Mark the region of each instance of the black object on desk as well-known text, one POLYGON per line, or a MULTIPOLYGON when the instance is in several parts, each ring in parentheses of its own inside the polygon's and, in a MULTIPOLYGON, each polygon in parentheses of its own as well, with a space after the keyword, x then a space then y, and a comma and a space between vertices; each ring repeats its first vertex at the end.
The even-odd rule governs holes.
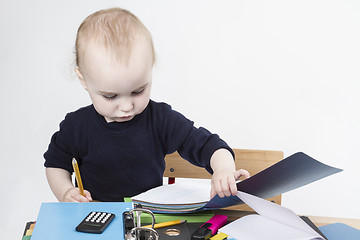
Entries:
POLYGON ((211 223, 206 223, 204 224, 194 232, 193 233, 191 237, 191 240, 206 240, 211 238, 213 234, 212 235, 212 230, 210 229, 211 223))
POLYGON ((112 221, 115 217, 116 216, 112 213, 104 212, 97 212, 93 211, 88 214, 80 224, 76 227, 76 231, 90 233, 95 233, 99 234, 103 232, 106 228, 112 221))
POLYGON ((203 223, 191 223, 185 222, 180 224, 156 229, 159 235, 159 239, 162 240, 190 240, 191 238, 191 233, 193 232, 200 227, 203 223))
POLYGON ((304 216, 300 216, 301 219, 306 223, 314 230, 324 238, 324 239, 329 240, 326 237, 319 229, 308 217, 304 216))

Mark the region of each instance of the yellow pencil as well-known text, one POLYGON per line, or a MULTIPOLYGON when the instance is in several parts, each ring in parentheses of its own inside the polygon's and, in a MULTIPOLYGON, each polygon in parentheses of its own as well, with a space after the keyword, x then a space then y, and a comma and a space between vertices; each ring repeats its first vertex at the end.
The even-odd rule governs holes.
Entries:
POLYGON ((75 158, 73 158, 72 161, 73 168, 75 173, 76 179, 80 194, 85 197, 84 189, 83 186, 81 178, 79 169, 78 164, 75 158))
MULTIPOLYGON (((176 225, 180 224, 185 222, 187 220, 175 220, 171 221, 161 223, 155 224, 154 225, 154 229, 165 227, 176 225)), ((145 225, 147 226, 142 226, 144 227, 151 228, 152 225, 145 225)))

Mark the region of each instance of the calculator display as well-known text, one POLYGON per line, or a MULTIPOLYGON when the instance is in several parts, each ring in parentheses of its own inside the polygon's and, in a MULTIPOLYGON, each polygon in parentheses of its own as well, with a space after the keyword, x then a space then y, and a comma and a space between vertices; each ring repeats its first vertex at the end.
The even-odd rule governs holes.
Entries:
POLYGON ((85 224, 84 222, 84 225, 91 226, 98 226, 96 227, 101 226, 101 224, 93 223, 86 222, 85 224))

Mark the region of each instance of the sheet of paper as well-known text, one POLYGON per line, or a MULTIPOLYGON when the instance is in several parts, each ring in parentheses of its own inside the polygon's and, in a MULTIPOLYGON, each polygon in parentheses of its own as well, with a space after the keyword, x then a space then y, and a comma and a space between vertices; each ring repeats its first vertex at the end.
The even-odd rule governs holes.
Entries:
POLYGON ((205 181, 197 181, 193 178, 192 181, 178 181, 178 178, 176 184, 166 185, 151 189, 132 198, 134 202, 135 201, 140 201, 152 203, 157 204, 178 204, 183 205, 197 203, 205 203, 209 201, 210 197, 211 182, 207 180, 205 181))
POLYGON ((218 231, 228 234, 232 238, 240 240, 260 240, 264 239, 269 240, 290 240, 305 239, 303 240, 316 239, 314 236, 306 232, 301 231, 279 223, 268 219, 259 215, 252 214, 241 218, 223 227, 218 231))
POLYGON ((277 240, 286 239, 324 239, 310 227, 291 210, 271 202, 243 192, 238 191, 237 196, 238 197, 256 211, 260 215, 251 215, 243 217, 227 225, 219 230, 235 238, 238 238, 243 240, 260 239, 272 239, 277 240))
POLYGON ((269 219, 302 231, 307 232, 317 237, 318 233, 310 227, 298 216, 291 210, 269 201, 240 191, 238 191, 237 196, 255 211, 260 215, 264 217, 269 219))

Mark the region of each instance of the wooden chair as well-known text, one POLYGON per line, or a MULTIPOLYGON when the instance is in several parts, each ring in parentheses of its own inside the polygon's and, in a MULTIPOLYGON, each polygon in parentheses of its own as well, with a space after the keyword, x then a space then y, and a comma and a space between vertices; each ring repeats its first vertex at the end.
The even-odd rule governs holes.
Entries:
MULTIPOLYGON (((261 171, 265 169, 279 161, 283 159, 283 152, 281 151, 255 150, 233 149, 235 156, 235 163, 237 169, 246 169, 252 176, 261 171)), ((166 164, 166 168, 164 173, 164 177, 169 177, 169 179, 176 178, 176 177, 183 178, 193 178, 210 179, 211 176, 204 168, 198 167, 181 158, 181 157, 176 151, 175 153, 167 155, 165 159, 166 164)), ((233 210, 252 211, 248 206, 243 204, 244 205, 234 206, 225 209, 233 210)), ((281 195, 279 195, 268 199, 280 205, 281 205, 281 195)))

